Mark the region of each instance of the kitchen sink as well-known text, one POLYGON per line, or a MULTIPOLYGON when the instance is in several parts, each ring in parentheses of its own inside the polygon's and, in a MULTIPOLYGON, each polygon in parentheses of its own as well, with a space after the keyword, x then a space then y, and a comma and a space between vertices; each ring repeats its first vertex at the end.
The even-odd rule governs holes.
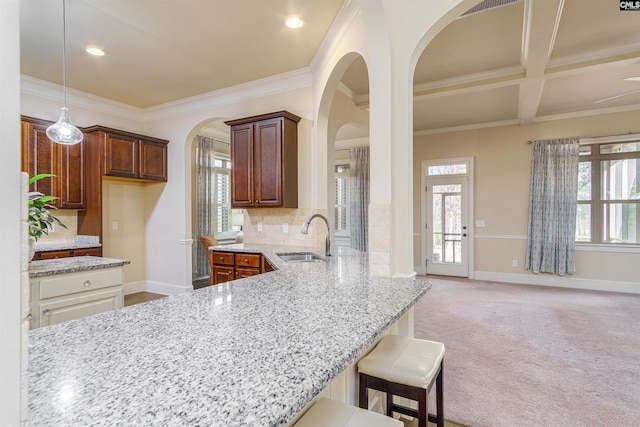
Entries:
POLYGON ((322 262, 326 261, 326 259, 314 253, 310 252, 291 252, 289 253, 276 253, 280 258, 286 262, 322 262))

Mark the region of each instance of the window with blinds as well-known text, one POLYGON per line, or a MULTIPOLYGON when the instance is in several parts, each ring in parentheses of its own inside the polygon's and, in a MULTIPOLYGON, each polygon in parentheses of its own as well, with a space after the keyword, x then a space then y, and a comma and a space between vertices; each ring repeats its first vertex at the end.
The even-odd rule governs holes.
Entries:
POLYGON ((215 218, 215 227, 216 233, 220 233, 230 231, 232 223, 231 218, 230 176, 230 160, 216 156, 214 163, 215 183, 213 187, 214 197, 214 209, 216 213, 215 218))
POLYGON ((341 164, 335 166, 335 236, 350 236, 350 211, 349 206, 350 202, 349 195, 349 164, 341 164))

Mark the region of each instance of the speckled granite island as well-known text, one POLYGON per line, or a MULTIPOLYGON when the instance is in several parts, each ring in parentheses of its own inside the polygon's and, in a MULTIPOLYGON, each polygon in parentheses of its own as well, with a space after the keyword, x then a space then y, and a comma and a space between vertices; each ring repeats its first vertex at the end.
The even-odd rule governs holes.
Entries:
POLYGON ((387 331, 411 313, 412 305, 431 288, 427 280, 369 278, 366 255, 344 248, 333 248, 334 255, 327 262, 305 263, 285 263, 275 254, 294 250, 265 246, 235 245, 219 248, 227 251, 262 252, 278 270, 268 273, 30 331, 29 340, 29 426, 286 426, 320 393, 328 393, 328 385, 348 372, 342 383, 354 382, 354 363, 387 331))

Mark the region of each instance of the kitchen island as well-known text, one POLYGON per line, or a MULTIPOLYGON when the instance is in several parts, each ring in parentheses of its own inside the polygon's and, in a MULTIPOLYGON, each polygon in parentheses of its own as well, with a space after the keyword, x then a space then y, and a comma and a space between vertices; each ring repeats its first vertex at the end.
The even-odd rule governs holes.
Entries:
POLYGON ((293 249, 264 246, 234 245, 228 250, 259 251, 279 270, 249 278, 238 280, 31 331, 29 335, 29 422, 31 426, 78 426, 101 425, 158 426, 285 426, 337 377, 356 361, 431 288, 426 280, 378 278, 369 276, 366 254, 344 248, 334 248, 334 255, 325 262, 305 263, 285 263, 275 254, 293 249))

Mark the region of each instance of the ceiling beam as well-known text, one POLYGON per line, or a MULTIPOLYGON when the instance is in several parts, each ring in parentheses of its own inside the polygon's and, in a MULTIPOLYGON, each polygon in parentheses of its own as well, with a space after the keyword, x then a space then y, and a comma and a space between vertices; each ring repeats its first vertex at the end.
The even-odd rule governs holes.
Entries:
POLYGON ((525 0, 524 14, 523 37, 521 60, 527 79, 520 84, 518 110, 518 119, 521 125, 532 123, 535 118, 540 102, 544 85, 544 74, 552 52, 565 0, 547 0, 543 2, 532 0, 525 0))

